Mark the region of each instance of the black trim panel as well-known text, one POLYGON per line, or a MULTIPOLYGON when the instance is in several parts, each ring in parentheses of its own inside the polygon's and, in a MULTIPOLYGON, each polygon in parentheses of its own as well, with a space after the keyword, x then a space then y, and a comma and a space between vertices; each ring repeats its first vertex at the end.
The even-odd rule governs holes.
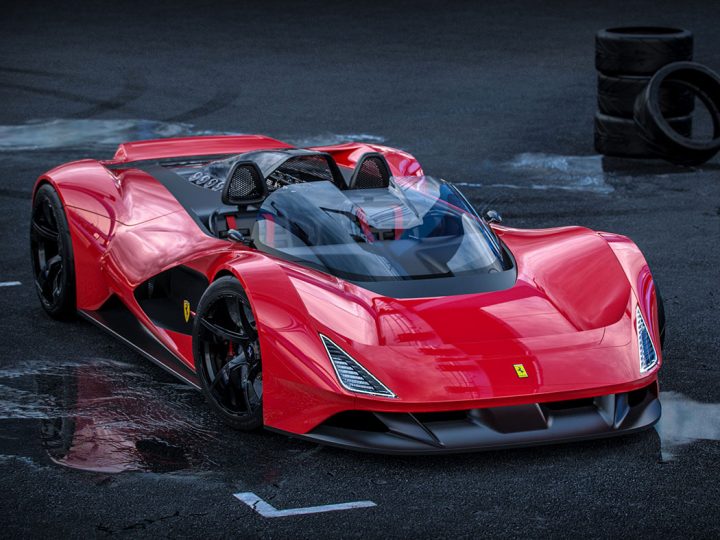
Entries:
POLYGON ((237 211, 236 207, 225 205, 220 201, 220 193, 206 189, 189 182, 181 176, 169 169, 159 165, 143 165, 136 168, 152 176, 166 188, 186 210, 188 214, 196 223, 204 233, 210 236, 214 236, 207 227, 209 216, 216 212, 228 212, 237 211))
POLYGON ((180 359, 176 356, 155 338, 116 297, 112 297, 100 310, 94 311, 79 310, 80 315, 126 344, 156 364, 188 384, 199 389, 199 381, 196 374, 180 359))
POLYGON ((314 442, 363 452, 387 454, 424 454, 469 452, 570 442, 628 434, 649 428, 657 422, 662 414, 657 392, 657 381, 648 386, 631 392, 598 397, 593 399, 544 404, 537 403, 508 407, 500 407, 443 413, 392 413, 352 412, 355 428, 338 421, 333 417, 307 434, 296 435, 271 428, 267 429, 314 442), (372 416, 371 421, 358 415, 372 416))
POLYGON ((195 311, 202 295, 209 286, 209 281, 205 275, 188 267, 180 265, 169 269, 148 279, 137 287, 134 292, 135 298, 141 308, 157 327, 189 335, 192 335, 193 323, 191 317, 186 321, 184 317, 184 301, 189 301, 190 311, 195 311))
POLYGON ((467 294, 475 294, 505 290, 509 289, 515 285, 517 277, 517 270, 514 265, 511 269, 495 273, 462 275, 450 277, 438 277, 421 279, 360 281, 345 279, 349 282, 383 296, 400 299, 451 296, 467 294))

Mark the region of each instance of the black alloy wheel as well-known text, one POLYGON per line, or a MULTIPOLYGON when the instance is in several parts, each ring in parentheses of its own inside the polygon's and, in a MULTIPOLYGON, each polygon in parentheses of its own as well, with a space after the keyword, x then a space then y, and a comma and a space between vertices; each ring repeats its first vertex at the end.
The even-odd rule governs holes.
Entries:
POLYGON ((43 308, 53 318, 66 319, 74 315, 76 303, 74 263, 72 246, 67 219, 61 201, 52 186, 45 184, 38 189, 33 200, 30 234, 30 245, 35 287, 43 308))
POLYGON ((237 279, 227 276, 214 281, 200 300, 194 322, 193 343, 196 368, 203 392, 211 405, 229 425, 237 429, 247 431, 262 427, 262 395, 263 391, 261 358, 256 321, 247 296, 237 279))

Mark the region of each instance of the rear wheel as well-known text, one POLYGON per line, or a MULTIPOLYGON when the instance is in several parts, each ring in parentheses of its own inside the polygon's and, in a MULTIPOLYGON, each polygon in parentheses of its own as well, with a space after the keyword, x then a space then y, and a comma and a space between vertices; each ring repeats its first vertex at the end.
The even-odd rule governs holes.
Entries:
POLYGON ((73 252, 67 219, 61 201, 52 186, 45 184, 38 189, 33 200, 30 236, 31 256, 36 290, 42 306, 51 317, 58 319, 67 319, 74 315, 76 307, 76 293, 73 252))
POLYGON ((210 404, 231 427, 246 431, 253 430, 262 426, 262 364, 256 323, 248 298, 238 280, 233 277, 222 277, 211 284, 200 300, 194 324, 193 341, 195 364, 203 392, 210 404))

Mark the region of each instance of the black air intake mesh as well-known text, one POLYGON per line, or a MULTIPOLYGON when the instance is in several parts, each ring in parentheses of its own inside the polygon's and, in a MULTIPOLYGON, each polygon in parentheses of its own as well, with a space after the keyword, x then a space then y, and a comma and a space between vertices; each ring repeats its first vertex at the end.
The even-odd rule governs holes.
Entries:
POLYGON ((239 200, 253 198, 261 198, 262 194, 258 186, 261 185, 261 179, 258 177, 257 172, 253 167, 240 165, 236 168, 231 178, 228 190, 228 196, 229 200, 239 200))
POLYGON ((329 164, 325 156, 310 155, 312 156, 300 156, 289 159, 279 167, 270 175, 269 180, 278 181, 291 184, 304 182, 321 181, 333 181, 333 175, 329 164))
POLYGON ((385 163, 382 159, 376 156, 372 156, 363 160, 352 184, 352 189, 388 188, 390 177, 389 172, 385 163))

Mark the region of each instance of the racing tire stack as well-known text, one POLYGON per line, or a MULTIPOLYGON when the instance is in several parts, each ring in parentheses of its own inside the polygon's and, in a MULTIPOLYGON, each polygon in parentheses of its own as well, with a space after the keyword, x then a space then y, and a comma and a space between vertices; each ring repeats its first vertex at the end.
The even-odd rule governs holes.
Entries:
POLYGON ((703 164, 714 157, 720 150, 720 76, 705 66, 691 62, 676 62, 666 66, 658 71, 635 101, 634 112, 634 120, 644 141, 664 159, 673 163, 686 166, 695 166, 703 164), (710 113, 714 132, 710 138, 693 138, 674 128, 664 115, 660 106, 659 96, 663 87, 678 85, 688 88, 710 113))
MULTIPOLYGON (((596 35, 596 48, 595 63, 598 74, 597 99, 598 110, 595 116, 595 148, 599 153, 610 156, 645 158, 663 157, 661 148, 648 141, 634 119, 635 102, 647 87, 654 74, 666 65, 676 62, 692 61, 693 52, 693 36, 688 30, 656 27, 627 27, 601 30, 596 35)), ((687 86, 676 83, 664 84, 655 97, 661 113, 672 130, 688 140, 692 135, 692 113, 694 109, 694 94, 687 86)))

